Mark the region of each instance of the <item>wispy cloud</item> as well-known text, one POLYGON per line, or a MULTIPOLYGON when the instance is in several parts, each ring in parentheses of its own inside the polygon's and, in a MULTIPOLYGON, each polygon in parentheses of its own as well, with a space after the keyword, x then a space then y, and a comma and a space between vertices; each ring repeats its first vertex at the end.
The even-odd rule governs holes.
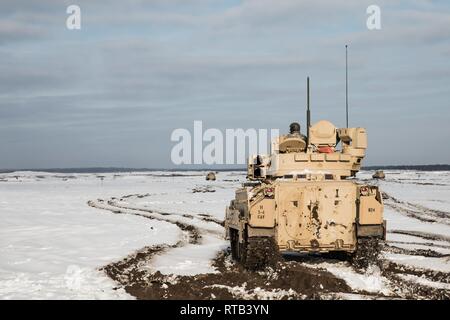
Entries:
POLYGON ((449 134, 450 62, 450 7, 446 2, 424 1, 376 1, 382 11, 382 30, 369 32, 366 27, 366 7, 374 1, 220 0, 95 1, 77 0, 82 10, 82 30, 70 31, 65 28, 66 7, 74 1, 28 0, 5 0, 0 3, 0 150, 13 150, 0 158, 0 168, 99 165, 162 167, 169 165, 171 129, 190 126, 193 120, 202 119, 208 127, 266 127, 284 128, 293 120, 304 122, 304 80, 307 75, 312 77, 313 120, 326 117, 339 125, 343 125, 344 85, 344 44, 350 44, 350 92, 351 124, 368 127, 370 145, 368 163, 399 163, 410 161, 419 163, 450 162, 450 152, 437 146, 445 144, 449 134), (432 155, 417 151, 417 145, 431 144, 437 149, 432 155), (46 156, 29 156, 41 150, 46 156), (418 127, 428 134, 417 134, 418 127))

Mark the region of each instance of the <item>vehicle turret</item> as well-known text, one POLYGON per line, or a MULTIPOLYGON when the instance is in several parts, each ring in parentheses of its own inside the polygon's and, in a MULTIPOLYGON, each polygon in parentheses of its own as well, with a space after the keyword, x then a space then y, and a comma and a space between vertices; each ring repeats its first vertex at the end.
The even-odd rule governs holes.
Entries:
POLYGON ((282 178, 286 176, 307 179, 309 174, 321 174, 332 180, 339 180, 354 176, 360 169, 367 145, 367 134, 365 129, 360 127, 352 128, 336 128, 330 121, 322 120, 309 127, 309 141, 299 132, 290 133, 275 138, 271 145, 271 155, 253 155, 249 157, 247 174, 249 180, 261 180, 282 178))

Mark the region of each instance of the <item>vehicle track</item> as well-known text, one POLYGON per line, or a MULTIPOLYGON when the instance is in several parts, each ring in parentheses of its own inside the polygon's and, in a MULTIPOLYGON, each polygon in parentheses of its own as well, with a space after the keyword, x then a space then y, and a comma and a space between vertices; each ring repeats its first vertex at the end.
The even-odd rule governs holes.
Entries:
POLYGON ((438 244, 431 242, 416 242, 398 241, 394 241, 390 240, 389 243, 389 244, 393 244, 395 246, 396 244, 405 245, 411 245, 426 246, 435 248, 450 249, 450 245, 446 245, 438 244))
POLYGON ((208 222, 212 222, 220 226, 224 227, 224 221, 213 217, 207 214, 199 214, 195 215, 191 214, 183 214, 172 212, 167 212, 159 210, 155 210, 147 208, 138 207, 126 202, 125 199, 135 198, 139 198, 139 199, 152 196, 153 195, 148 193, 146 194, 133 194, 122 197, 118 199, 116 198, 111 198, 108 202, 111 206, 115 206, 115 207, 141 211, 152 214, 159 214, 165 216, 177 216, 186 218, 202 220, 208 222))
POLYGON ((97 199, 97 201, 90 200, 87 204, 90 206, 95 208, 109 211, 114 214, 122 214, 133 215, 146 218, 148 219, 162 221, 174 224, 184 232, 188 234, 188 241, 183 241, 183 243, 197 244, 201 238, 200 232, 196 226, 179 221, 174 220, 164 219, 163 216, 159 217, 158 214, 150 215, 145 212, 138 210, 123 207, 123 208, 111 205, 110 201, 106 201, 102 199, 97 199))
POLYGON ((434 257, 441 258, 446 257, 450 257, 450 254, 446 254, 440 253, 431 249, 407 249, 399 247, 389 244, 385 244, 384 249, 388 252, 399 254, 411 255, 415 256, 434 257))
POLYGON ((424 206, 405 201, 402 201, 384 192, 383 198, 385 199, 384 202, 385 205, 400 213, 406 214, 408 216, 412 218, 417 219, 423 222, 436 222, 448 225, 450 225, 450 212, 433 209, 428 208, 424 206))
POLYGON ((442 241, 450 243, 450 237, 445 236, 436 234, 423 232, 419 231, 403 230, 397 230, 393 229, 395 230, 389 230, 389 233, 399 234, 412 236, 421 238, 426 240, 437 241, 442 241))
POLYGON ((405 276, 411 275, 423 279, 427 280, 433 283, 439 282, 448 284, 450 280, 449 274, 437 271, 410 267, 411 266, 401 265, 391 261, 385 261, 382 273, 391 283, 391 285, 395 294, 404 299, 414 299, 441 300, 445 299, 446 300, 450 299, 450 290, 440 288, 436 288, 430 285, 425 285, 412 280, 405 279, 405 276))

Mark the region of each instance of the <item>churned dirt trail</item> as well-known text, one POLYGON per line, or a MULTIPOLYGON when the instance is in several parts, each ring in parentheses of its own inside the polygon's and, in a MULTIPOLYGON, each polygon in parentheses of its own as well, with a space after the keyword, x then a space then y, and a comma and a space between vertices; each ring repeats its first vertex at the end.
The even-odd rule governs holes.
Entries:
POLYGON ((151 269, 152 259, 173 249, 182 247, 188 244, 201 244, 202 235, 210 234, 223 237, 223 222, 207 214, 195 215, 190 215, 159 211, 147 208, 140 208, 124 200, 132 198, 142 198, 150 195, 126 195, 122 198, 100 199, 89 201, 87 205, 116 214, 130 214, 175 224, 188 235, 174 245, 162 245, 144 248, 119 261, 111 263, 101 268, 106 274, 114 280, 130 294, 139 299, 253 299, 321 298, 319 293, 352 292, 344 281, 325 271, 307 267, 295 262, 284 262, 279 264, 277 268, 259 272, 251 272, 244 269, 232 261, 228 251, 220 251, 211 263, 217 272, 190 276, 166 275, 151 269), (220 236, 217 232, 217 226, 221 231, 220 236))
POLYGON ((300 264, 280 263, 276 268, 258 272, 247 271, 232 261, 228 252, 220 252, 213 262, 216 272, 189 276, 164 275, 157 271, 152 273, 146 272, 139 268, 140 264, 151 263, 151 257, 159 251, 147 249, 118 262, 107 265, 103 269, 110 277, 120 283, 127 292, 139 299, 320 299, 324 293, 347 292, 352 292, 344 280, 337 278, 333 275, 323 270, 318 270, 306 267, 300 264))

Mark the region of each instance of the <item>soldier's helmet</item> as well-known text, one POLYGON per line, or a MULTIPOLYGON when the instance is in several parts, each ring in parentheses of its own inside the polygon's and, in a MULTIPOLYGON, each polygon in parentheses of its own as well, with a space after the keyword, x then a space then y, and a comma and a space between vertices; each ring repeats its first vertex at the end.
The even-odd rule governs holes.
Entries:
POLYGON ((290 124, 290 134, 300 133, 300 124, 296 122, 294 122, 290 124))

